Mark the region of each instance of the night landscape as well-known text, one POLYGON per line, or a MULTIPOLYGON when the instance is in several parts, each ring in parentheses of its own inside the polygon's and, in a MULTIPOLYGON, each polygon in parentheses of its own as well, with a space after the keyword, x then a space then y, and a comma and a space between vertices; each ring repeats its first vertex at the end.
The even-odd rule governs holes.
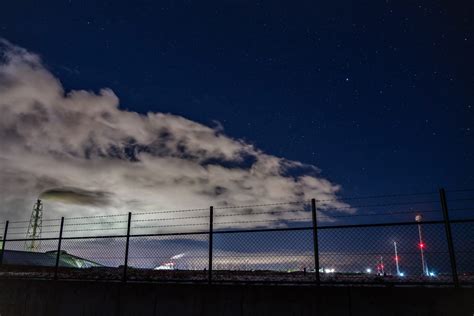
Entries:
POLYGON ((216 1, 170 0, 109 1, 49 0, 41 3, 27 0, 2 3, 0 19, 0 315, 36 315, 471 315, 474 311, 474 68, 474 1, 369 2, 265 1, 230 0, 216 1))

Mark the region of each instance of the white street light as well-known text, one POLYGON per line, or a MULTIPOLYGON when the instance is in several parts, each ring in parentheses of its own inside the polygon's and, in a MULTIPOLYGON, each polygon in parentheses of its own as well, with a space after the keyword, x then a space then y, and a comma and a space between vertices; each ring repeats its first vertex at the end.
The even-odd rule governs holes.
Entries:
POLYGON ((395 240, 393 243, 394 245, 395 259, 397 275, 400 276, 401 276, 401 274, 399 268, 399 259, 397 249, 397 244, 395 240))
POLYGON ((428 276, 428 268, 425 262, 424 253, 424 249, 425 245, 423 242, 422 236, 421 225, 420 224, 422 220, 422 216, 421 214, 417 214, 415 218, 415 221, 418 223, 419 243, 420 252, 422 265, 422 270, 424 275, 428 276))

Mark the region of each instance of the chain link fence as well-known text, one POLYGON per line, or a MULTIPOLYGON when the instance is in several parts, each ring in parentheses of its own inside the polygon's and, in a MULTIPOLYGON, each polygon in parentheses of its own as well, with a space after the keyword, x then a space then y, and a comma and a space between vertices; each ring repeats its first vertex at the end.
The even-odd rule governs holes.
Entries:
POLYGON ((259 283, 316 284, 367 284, 463 286, 474 284, 474 190, 443 191, 438 192, 341 198, 334 200, 318 200, 239 206, 223 206, 184 210, 154 211, 138 211, 127 214, 105 215, 43 220, 42 238, 32 239, 24 238, 29 221, 16 221, 0 223, 3 233, 0 256, 0 277, 11 278, 74 279, 155 282, 259 283))

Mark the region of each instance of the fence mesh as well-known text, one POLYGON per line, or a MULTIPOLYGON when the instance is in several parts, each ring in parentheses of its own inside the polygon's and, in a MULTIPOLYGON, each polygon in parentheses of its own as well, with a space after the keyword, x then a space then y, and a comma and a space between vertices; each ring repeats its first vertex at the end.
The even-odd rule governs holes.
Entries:
POLYGON ((456 223, 452 224, 452 228, 453 240, 456 257, 457 269, 460 283, 474 283, 474 222, 470 222, 468 223, 456 223))
POLYGON ((129 266, 129 276, 130 280, 149 281, 194 280, 205 280, 208 274, 204 272, 208 267, 208 244, 209 242, 207 234, 199 234, 172 236, 131 237, 130 241, 129 256, 128 262, 129 266))
POLYGON ((443 224, 424 224, 414 225, 393 226, 359 227, 322 229, 318 232, 320 248, 320 263, 323 274, 322 281, 331 282, 395 282, 399 283, 410 282, 452 282, 449 258, 443 224), (422 232, 422 241, 420 242, 419 230, 422 232))
POLYGON ((304 230, 283 230, 267 232, 263 231, 259 232, 217 233, 214 236, 213 267, 213 275, 215 280, 237 281, 241 280, 254 281, 304 281, 311 281, 310 271, 314 270, 315 265, 314 260, 312 229, 304 230))
POLYGON ((63 279, 95 279, 120 280, 123 275, 123 270, 126 245, 125 244, 126 238, 122 237, 109 237, 111 238, 63 239, 62 242, 60 256, 60 266, 58 278, 63 279))

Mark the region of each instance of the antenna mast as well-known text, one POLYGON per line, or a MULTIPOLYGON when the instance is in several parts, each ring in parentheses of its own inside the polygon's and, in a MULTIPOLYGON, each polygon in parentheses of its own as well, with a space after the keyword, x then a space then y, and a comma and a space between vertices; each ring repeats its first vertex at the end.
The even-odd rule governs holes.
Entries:
POLYGON ((30 251, 36 251, 40 249, 41 245, 41 240, 36 240, 41 238, 42 227, 43 205, 40 199, 38 199, 33 208, 28 228, 26 236, 27 241, 25 241, 25 250, 30 251))

